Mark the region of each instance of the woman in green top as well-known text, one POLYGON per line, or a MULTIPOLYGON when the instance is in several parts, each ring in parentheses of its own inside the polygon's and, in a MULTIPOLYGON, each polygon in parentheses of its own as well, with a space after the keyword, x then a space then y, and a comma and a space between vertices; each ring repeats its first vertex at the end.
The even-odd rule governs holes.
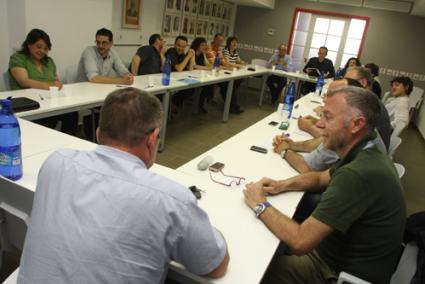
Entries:
MULTIPOLYGON (((12 90, 27 88, 44 89, 48 90, 52 86, 56 86, 62 89, 62 83, 58 80, 56 72, 56 66, 52 58, 48 57, 48 53, 52 46, 48 35, 43 31, 39 29, 34 29, 30 31, 22 45, 22 49, 11 56, 9 63, 10 85, 12 90)), ((66 133, 74 135, 78 125, 78 113, 75 112, 66 114, 33 121, 51 128, 55 127, 58 121, 62 121, 62 131, 66 133)))

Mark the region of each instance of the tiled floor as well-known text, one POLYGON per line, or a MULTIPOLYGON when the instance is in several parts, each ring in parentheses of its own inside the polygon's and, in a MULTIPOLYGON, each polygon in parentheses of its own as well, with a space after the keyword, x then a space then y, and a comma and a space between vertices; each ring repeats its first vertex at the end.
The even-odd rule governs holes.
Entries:
MULTIPOLYGON (((258 90, 243 88, 239 90, 241 105, 246 109, 242 115, 231 115, 228 123, 223 123, 221 119, 223 102, 217 95, 216 103, 209 106, 209 114, 197 115, 191 115, 191 106, 187 106, 182 110, 169 122, 166 137, 166 149, 157 155, 157 163, 173 168, 178 167, 232 136, 268 115, 276 108, 266 103, 262 108, 258 108, 258 90)), ((402 179, 405 193, 408 215, 420 211, 425 211, 425 180, 422 176, 425 168, 425 141, 415 127, 411 126, 402 133, 403 142, 395 154, 395 161, 405 166, 407 172, 402 179)), ((19 262, 19 251, 13 251, 4 256, 0 274, 0 281, 4 280, 17 266, 19 262)))

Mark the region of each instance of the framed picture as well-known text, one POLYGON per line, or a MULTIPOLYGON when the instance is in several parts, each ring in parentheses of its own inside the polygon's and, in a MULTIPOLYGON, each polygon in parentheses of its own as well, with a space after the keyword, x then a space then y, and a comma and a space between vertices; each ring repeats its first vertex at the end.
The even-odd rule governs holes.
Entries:
POLYGON ((204 15, 206 16, 210 16, 211 14, 211 8, 212 4, 210 0, 206 0, 205 6, 205 10, 204 15))
POLYGON ((204 16, 205 14, 205 0, 200 0, 199 8, 198 11, 198 15, 200 16, 204 16))
POLYGON ((123 3, 122 25, 122 28, 135 29, 140 29, 140 20, 141 10, 141 0, 124 0, 123 3))
POLYGON ((180 27, 181 19, 180 15, 174 15, 172 19, 172 35, 179 35, 180 33, 180 27))
POLYGON ((198 12, 198 2, 200 1, 196 0, 192 0, 192 7, 191 12, 193 16, 196 16, 198 12))
POLYGON ((163 29, 163 34, 166 35, 171 35, 172 29, 172 15, 168 14, 166 14, 164 18, 163 29))

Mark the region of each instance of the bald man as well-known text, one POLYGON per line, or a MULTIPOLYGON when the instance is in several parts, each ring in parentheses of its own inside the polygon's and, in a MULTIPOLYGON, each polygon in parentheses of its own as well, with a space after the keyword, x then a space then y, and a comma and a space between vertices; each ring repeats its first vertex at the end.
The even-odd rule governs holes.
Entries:
MULTIPOLYGON (((272 68, 272 66, 275 66, 276 70, 290 71, 291 65, 292 65, 292 61, 291 57, 287 54, 287 49, 286 45, 282 44, 278 47, 278 51, 273 54, 269 60, 268 64, 268 68, 272 68)), ((266 83, 270 90, 271 96, 272 98, 271 103, 274 104, 278 99, 281 93, 287 82, 287 79, 288 78, 274 75, 268 76, 268 78, 266 83)))

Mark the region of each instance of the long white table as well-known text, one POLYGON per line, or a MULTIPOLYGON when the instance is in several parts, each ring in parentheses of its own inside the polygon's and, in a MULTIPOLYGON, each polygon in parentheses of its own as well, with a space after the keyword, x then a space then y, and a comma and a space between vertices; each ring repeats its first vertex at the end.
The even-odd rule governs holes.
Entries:
MULTIPOLYGON (((198 204, 208 213, 213 225, 217 227, 224 235, 228 244, 231 257, 231 261, 228 272, 225 277, 211 281, 215 283, 259 283, 279 243, 278 239, 255 217, 253 213, 244 203, 242 190, 244 185, 229 188, 211 181, 208 172, 201 172, 196 169, 196 165, 200 159, 207 155, 212 155, 216 160, 226 163, 224 173, 245 177, 247 182, 257 180, 264 176, 279 179, 290 177, 297 174, 285 161, 271 151, 271 140, 273 136, 282 132, 278 128, 267 125, 272 120, 281 121, 280 114, 273 113, 267 117, 226 141, 181 167, 176 171, 156 164, 151 170, 175 180, 186 186, 195 185, 206 191, 198 204), (251 145, 268 147, 270 152, 265 155, 248 150, 251 145)), ((30 213, 37 180, 38 173, 42 164, 51 153, 60 148, 71 148, 85 150, 91 150, 95 148, 96 144, 67 135, 24 120, 19 119, 22 131, 23 168, 24 172, 23 178, 15 182, 0 177, 0 208, 25 221, 30 213)), ((276 196, 270 197, 272 204, 288 216, 292 216, 301 197, 301 193, 293 192, 276 196)), ((317 104, 312 102, 314 98, 306 96, 296 102, 293 116, 309 114, 317 104)), ((310 136, 300 131, 293 120, 288 131, 294 140, 304 140, 310 136)), ((7 232, 2 227, 1 234, 8 234, 8 239, 16 246, 22 248, 24 235, 13 236, 14 230, 7 232)), ((210 280, 192 276, 200 282, 207 282, 210 280)), ((172 268, 184 274, 177 266, 172 268)), ((220 175, 215 178, 220 179, 220 175)))
MULTIPOLYGON (((265 88, 266 77, 270 74, 292 78, 299 80, 314 82, 315 79, 304 74, 274 70, 269 69, 259 66, 255 66, 255 71, 249 71, 248 66, 235 71, 226 71, 222 70, 214 77, 211 71, 205 72, 206 76, 202 77, 200 70, 177 72, 172 72, 170 85, 164 87, 161 83, 162 74, 154 74, 150 75, 136 76, 132 86, 146 91, 154 95, 163 95, 162 102, 164 111, 164 115, 162 125, 160 151, 164 149, 170 97, 171 93, 187 89, 198 88, 207 85, 228 82, 227 92, 223 112, 223 122, 227 121, 229 117, 229 112, 234 80, 256 76, 262 76, 263 78, 259 105, 262 105, 263 96, 265 88), (181 81, 181 79, 193 79, 198 82, 190 84, 181 81), (153 78, 154 85, 149 87, 149 77, 153 78)), ((17 113, 17 116, 29 120, 33 120, 71 112, 94 108, 102 105, 107 95, 111 92, 126 86, 111 84, 98 84, 87 82, 66 84, 57 97, 50 97, 50 91, 34 89, 28 89, 12 91, 0 92, 0 99, 10 97, 27 97, 39 102, 41 108, 34 110, 26 111, 17 113)))

